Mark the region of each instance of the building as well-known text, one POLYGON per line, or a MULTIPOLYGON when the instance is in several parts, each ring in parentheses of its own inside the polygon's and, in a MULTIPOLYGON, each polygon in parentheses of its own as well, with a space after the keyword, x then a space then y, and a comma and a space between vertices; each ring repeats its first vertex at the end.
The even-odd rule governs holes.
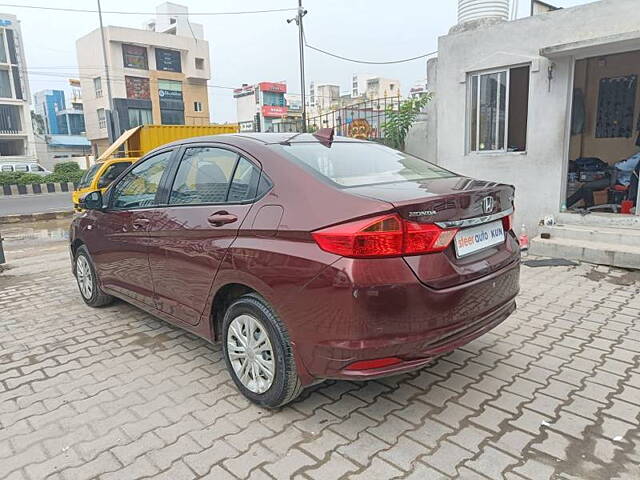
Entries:
POLYGON ((34 94, 34 113, 42 118, 44 131, 39 133, 54 135, 82 135, 85 131, 83 110, 81 102, 72 102, 71 108, 66 108, 65 92, 61 90, 42 90, 34 94))
MULTIPOLYGON (((559 231, 551 232, 551 239, 534 241, 551 246, 545 254, 564 256, 570 249, 593 253, 600 263, 621 264, 617 243, 625 247, 629 235, 611 235, 595 230, 597 221, 610 227, 640 228, 640 216, 612 213, 624 198, 633 203, 629 190, 605 188, 593 194, 595 203, 615 205, 588 216, 566 212, 568 196, 590 179, 576 173, 576 159, 597 158, 609 166, 638 152, 640 143, 640 89, 637 82, 640 77, 640 11, 636 0, 605 0, 565 9, 556 9, 535 0, 531 16, 509 22, 506 16, 482 15, 457 25, 438 40, 438 57, 428 63, 430 89, 436 92, 428 114, 437 120, 430 123, 424 144, 425 155, 444 167, 468 176, 512 184, 516 187, 516 225, 526 224, 531 236, 539 231, 539 222, 550 214, 565 225, 577 225, 566 238, 555 238, 559 231), (585 226, 601 236, 591 236, 611 246, 612 252, 604 252, 583 235, 585 226)), ((635 267, 640 268, 640 256, 636 255, 635 267)), ((499 2, 488 1, 487 10, 499 2)))
POLYGON ((399 97, 401 96, 399 80, 375 76, 367 79, 366 82, 366 88, 364 94, 366 98, 370 100, 388 97, 399 97))
POLYGON ((36 161, 34 140, 30 108, 30 96, 26 62, 21 32, 20 23, 16 16, 9 14, 0 14, 0 161, 36 161))
MULTIPOLYGON (((205 125, 210 123, 207 81, 210 77, 209 44, 204 38, 202 25, 189 22, 187 7, 170 3, 164 3, 156 8, 157 18, 145 23, 145 29, 139 29, 111 26, 104 27, 104 31, 114 112, 112 137, 116 137, 124 130, 143 124, 205 125)), ((94 154, 100 154, 109 144, 109 113, 108 88, 105 71, 95 65, 102 63, 102 43, 100 29, 96 29, 76 42, 87 137, 91 142, 94 154)))
POLYGON ((317 84, 311 81, 309 89, 309 106, 315 113, 320 113, 330 109, 337 108, 339 105, 341 95, 340 94, 340 86, 337 84, 328 84, 330 83, 317 84))
POLYGON ((372 74, 362 73, 354 73, 352 77, 352 81, 351 96, 353 98, 365 96, 364 95, 367 88, 367 82, 370 78, 374 78, 376 76, 372 74))
POLYGON ((52 134, 44 134, 36 133, 35 138, 36 150, 38 161, 45 169, 53 171, 55 164, 62 162, 75 161, 84 169, 88 168, 92 163, 94 158, 91 154, 91 144, 84 135, 52 134))
POLYGON ((241 88, 234 89, 234 97, 236 101, 237 119, 241 132, 280 132, 299 131, 301 126, 301 108, 295 109, 290 114, 287 102, 287 85, 283 82, 261 82, 255 85, 243 84, 241 88))
POLYGON ((414 84, 411 88, 409 92, 409 97, 412 98, 419 97, 427 93, 428 93, 427 84, 427 80, 426 78, 424 79, 419 81, 414 84))

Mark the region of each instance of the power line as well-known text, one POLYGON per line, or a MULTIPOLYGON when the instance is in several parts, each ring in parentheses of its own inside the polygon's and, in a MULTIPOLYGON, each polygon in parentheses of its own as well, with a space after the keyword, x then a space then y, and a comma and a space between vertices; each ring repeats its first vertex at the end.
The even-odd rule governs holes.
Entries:
MULTIPOLYGON (((295 8, 282 8, 278 9, 271 9, 244 11, 218 12, 176 12, 168 13, 160 12, 118 11, 112 11, 102 10, 104 14, 139 15, 156 15, 185 16, 216 16, 233 15, 256 14, 292 11, 298 10, 295 8)), ((0 7, 7 7, 31 9, 68 12, 73 13, 98 13, 98 10, 90 9, 84 9, 57 7, 52 7, 32 5, 8 4, 1 3, 0 7)))
POLYGON ((438 50, 413 57, 403 59, 387 61, 371 61, 355 59, 336 54, 322 49, 309 44, 305 37, 304 41, 306 47, 310 49, 341 60, 347 61, 355 63, 375 65, 383 65, 404 63, 431 56, 437 54, 438 50))

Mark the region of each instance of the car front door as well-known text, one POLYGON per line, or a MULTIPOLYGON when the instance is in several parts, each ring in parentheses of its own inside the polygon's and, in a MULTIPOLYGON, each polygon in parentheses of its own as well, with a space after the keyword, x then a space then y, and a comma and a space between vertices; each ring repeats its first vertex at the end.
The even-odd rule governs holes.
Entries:
POLYGON ((167 150, 141 161, 114 185, 107 196, 108 204, 106 211, 92 211, 96 218, 91 253, 97 268, 103 287, 128 298, 154 307, 153 285, 148 256, 148 229, 160 194, 160 190, 173 150, 167 150))
POLYGON ((251 207, 257 191, 261 170, 260 166, 231 150, 217 146, 202 145, 183 148, 176 170, 175 177, 168 191, 166 206, 157 210, 149 231, 150 239, 149 259, 153 278, 157 304, 162 311, 183 322, 196 325, 204 309, 211 286, 219 266, 228 248, 237 236, 238 230, 251 207))

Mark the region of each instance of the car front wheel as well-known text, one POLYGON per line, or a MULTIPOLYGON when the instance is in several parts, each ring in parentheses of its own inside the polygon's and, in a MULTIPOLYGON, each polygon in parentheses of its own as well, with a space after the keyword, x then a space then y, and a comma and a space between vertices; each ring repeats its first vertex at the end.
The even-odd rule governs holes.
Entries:
POLYGON ((85 246, 78 247, 75 258, 75 274, 80 293, 85 303, 92 307, 98 307, 107 305, 113 301, 113 297, 104 293, 99 287, 95 270, 91 259, 85 246))
POLYGON ((227 367, 238 389, 251 401, 262 406, 274 408, 287 404, 296 398, 302 390, 296 369, 291 345, 286 328, 266 301, 256 294, 249 294, 241 297, 230 305, 225 314, 223 322, 223 349, 227 367))

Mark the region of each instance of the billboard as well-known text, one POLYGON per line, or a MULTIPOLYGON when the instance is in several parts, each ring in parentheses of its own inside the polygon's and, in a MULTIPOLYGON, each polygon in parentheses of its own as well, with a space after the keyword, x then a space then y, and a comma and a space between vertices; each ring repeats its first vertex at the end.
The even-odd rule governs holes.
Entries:
POLYGON ((155 50, 156 62, 156 69, 162 71, 181 72, 181 55, 179 51, 156 48, 155 50))
POLYGON ((287 115, 289 109, 285 106, 277 106, 264 105, 262 108, 262 115, 265 117, 279 117, 287 115))
POLYGON ((259 87, 260 91, 266 92, 281 93, 286 93, 287 89, 285 83, 267 82, 260 82, 259 87))

